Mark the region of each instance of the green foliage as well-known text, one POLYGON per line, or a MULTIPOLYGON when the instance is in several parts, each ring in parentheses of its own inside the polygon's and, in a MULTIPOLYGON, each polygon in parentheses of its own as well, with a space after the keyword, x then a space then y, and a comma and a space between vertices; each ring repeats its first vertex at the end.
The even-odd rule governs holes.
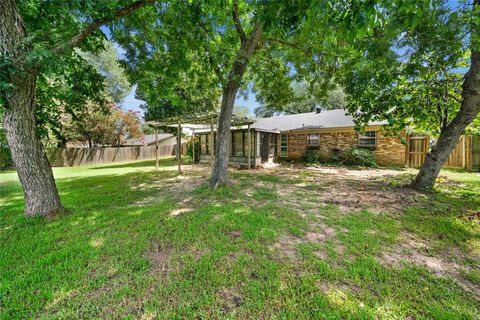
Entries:
POLYGON ((199 138, 198 140, 196 137, 195 142, 195 159, 193 159, 193 145, 192 141, 189 141, 187 144, 187 154, 190 158, 194 160, 194 162, 198 162, 200 159, 200 154, 201 150, 199 138))
POLYGON ((88 63, 77 53, 73 52, 71 56, 63 58, 70 61, 65 63, 64 68, 53 75, 46 76, 42 74, 38 77, 36 90, 37 108, 36 115, 38 126, 38 135, 52 145, 57 144, 61 146, 65 144, 67 139, 63 125, 64 119, 70 117, 74 119, 78 119, 92 110, 88 105, 95 105, 97 110, 104 113, 107 109, 104 91, 104 78, 97 72, 93 66, 88 63))
MULTIPOLYGON (((350 30, 345 34, 353 41, 367 33, 380 22, 373 2, 343 1, 338 5, 325 1, 320 5, 310 2, 288 1, 284 2, 266 1, 255 2, 243 1, 223 3, 212 1, 175 1, 146 14, 140 19, 127 17, 120 25, 113 28, 113 35, 126 52, 124 62, 131 82, 137 84, 137 96, 147 102, 145 108, 155 110, 146 112, 159 120, 165 114, 154 109, 175 108, 181 114, 216 109, 211 106, 218 101, 224 85, 232 74, 233 63, 238 59, 241 46, 242 30, 247 35, 258 25, 262 26, 262 40, 249 61, 254 68, 247 67, 243 78, 235 79, 244 91, 252 88, 261 104, 273 110, 282 111, 289 103, 295 103, 300 108, 311 108, 312 96, 317 101, 325 100, 325 92, 338 86, 331 81, 331 68, 337 49, 324 45, 339 40, 330 38, 330 30, 350 30), (294 82, 305 82, 309 92, 296 97, 290 85, 294 82), (238 6, 239 24, 232 17, 236 2, 238 6), (324 48, 332 50, 323 54, 324 48)), ((338 107, 342 104, 324 102, 326 108, 338 107)))
POLYGON ((317 108, 324 110, 342 109, 346 107, 346 98, 343 89, 339 87, 326 92, 325 96, 319 97, 315 97, 310 91, 308 85, 304 82, 293 82, 291 87, 293 94, 292 100, 285 105, 281 106, 277 105, 261 105, 254 110, 256 117, 270 117, 279 112, 287 114, 292 114, 313 112, 317 108))
POLYGON ((6 135, 4 130, 1 125, 3 122, 3 109, 0 108, 0 170, 2 170, 9 169, 13 167, 13 161, 12 156, 10 150, 8 146, 6 135))
POLYGON ((308 165, 312 165, 319 164, 320 162, 319 154, 318 151, 312 150, 307 150, 303 155, 300 161, 305 164, 308 165))
POLYGON ((10 150, 7 146, 0 145, 0 170, 12 169, 14 164, 10 150))
POLYGON ((377 165, 374 152, 368 148, 352 147, 352 148, 339 154, 340 163, 347 165, 359 166, 372 167, 377 167, 377 165))
POLYGON ((238 117, 241 117, 248 118, 250 114, 250 110, 249 110, 248 106, 240 105, 234 105, 233 114, 238 117))
POLYGON ((71 142, 81 143, 89 147, 114 146, 120 146, 129 138, 140 138, 141 134, 140 125, 141 125, 138 113, 131 110, 124 111, 117 106, 109 103, 105 109, 98 109, 96 105, 89 104, 84 112, 81 116, 73 117, 65 117, 62 119, 63 133, 67 140, 71 142))
POLYGON ((469 63, 470 41, 477 38, 478 34, 469 34, 471 6, 454 6, 441 1, 400 2, 384 6, 382 27, 350 46, 343 47, 338 53, 342 62, 340 66, 337 79, 346 90, 348 110, 353 114, 360 128, 372 120, 388 120, 390 129, 397 132, 411 126, 435 136, 439 135, 453 119, 460 109, 463 75, 469 63))

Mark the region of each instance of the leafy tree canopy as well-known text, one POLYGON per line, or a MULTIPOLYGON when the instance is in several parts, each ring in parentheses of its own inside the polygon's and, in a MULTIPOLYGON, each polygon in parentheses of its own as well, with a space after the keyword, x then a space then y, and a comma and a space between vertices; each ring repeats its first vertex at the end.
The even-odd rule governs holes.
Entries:
POLYGON ((387 119, 393 131, 398 131, 410 126, 422 131, 426 131, 437 137, 455 117, 460 108, 463 76, 469 63, 470 44, 467 20, 472 12, 467 4, 452 8, 444 1, 439 1, 421 1, 409 6, 409 11, 402 11, 393 5, 386 8, 383 28, 366 37, 350 46, 344 47, 340 52, 340 63, 338 81, 346 90, 349 111, 354 114, 358 124, 362 125, 373 119, 380 120, 387 119))
POLYGON ((107 100, 117 103, 121 103, 131 90, 131 86, 123 69, 119 62, 117 52, 111 41, 102 41, 105 49, 97 53, 87 52, 80 52, 80 54, 90 65, 94 66, 97 72, 104 77, 105 92, 107 100))
POLYGON ((119 146, 125 143, 126 139, 131 138, 140 138, 142 134, 140 127, 141 123, 138 113, 130 110, 125 112, 120 108, 110 103, 106 105, 107 110, 101 110, 93 104, 89 103, 81 115, 73 116, 65 113, 62 118, 63 132, 68 141, 81 143, 89 147, 102 146, 119 146))
POLYGON ((327 91, 324 96, 316 98, 309 89, 309 87, 306 82, 293 82, 291 86, 293 93, 293 97, 287 105, 262 105, 258 107, 254 111, 257 117, 269 117, 279 113, 291 114, 313 112, 317 107, 325 110, 342 109, 346 107, 346 98, 343 89, 339 87, 327 91))

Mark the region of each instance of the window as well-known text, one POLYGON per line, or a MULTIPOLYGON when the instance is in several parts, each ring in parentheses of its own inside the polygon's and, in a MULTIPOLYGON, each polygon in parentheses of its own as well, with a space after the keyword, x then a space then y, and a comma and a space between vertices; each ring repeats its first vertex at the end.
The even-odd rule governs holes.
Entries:
POLYGON ((287 157, 288 155, 288 135, 286 134, 282 134, 281 137, 281 150, 280 157, 287 157))
POLYGON ((307 149, 318 149, 320 145, 320 134, 307 134, 307 149))
POLYGON ((232 132, 233 144, 233 156, 242 156, 244 155, 244 151, 243 146, 244 146, 243 142, 243 132, 241 131, 234 131, 236 132, 232 132))
POLYGON ((374 131, 366 131, 366 132, 358 134, 358 145, 361 146, 375 146, 376 144, 376 132, 374 131))
POLYGON ((248 132, 245 132, 244 138, 245 152, 245 156, 248 156, 248 150, 250 150, 250 156, 253 157, 254 157, 254 145, 255 147, 254 140, 254 132, 251 132, 250 135, 250 147, 248 147, 248 132))

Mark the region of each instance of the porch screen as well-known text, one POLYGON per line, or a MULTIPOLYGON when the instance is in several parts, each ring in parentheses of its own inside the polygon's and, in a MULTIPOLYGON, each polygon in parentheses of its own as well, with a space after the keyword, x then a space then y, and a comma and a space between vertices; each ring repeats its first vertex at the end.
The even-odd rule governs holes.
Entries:
POLYGON ((243 131, 236 131, 232 133, 233 141, 233 155, 236 156, 243 156, 244 154, 244 142, 243 131))
POLYGON ((201 135, 200 136, 200 143, 201 151, 201 155, 207 155, 208 153, 207 154, 207 149, 206 136, 207 135, 203 134, 201 135))
POLYGON ((282 134, 281 137, 281 151, 280 156, 283 157, 287 157, 288 153, 288 135, 284 134, 282 134))

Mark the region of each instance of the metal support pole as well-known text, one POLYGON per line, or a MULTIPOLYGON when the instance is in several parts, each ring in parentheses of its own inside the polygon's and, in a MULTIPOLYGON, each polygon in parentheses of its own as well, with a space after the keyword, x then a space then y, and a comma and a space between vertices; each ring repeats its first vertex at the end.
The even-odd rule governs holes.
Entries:
POLYGON ((250 124, 249 123, 247 128, 248 138, 247 140, 248 142, 248 168, 250 171, 251 165, 251 139, 250 124))
POLYGON ((182 124, 178 123, 177 134, 177 150, 178 168, 178 172, 181 173, 181 152, 182 154, 181 145, 181 125, 182 124))
POLYGON ((156 127, 155 130, 155 137, 156 153, 156 170, 158 170, 159 164, 159 153, 158 136, 158 127, 156 127))

